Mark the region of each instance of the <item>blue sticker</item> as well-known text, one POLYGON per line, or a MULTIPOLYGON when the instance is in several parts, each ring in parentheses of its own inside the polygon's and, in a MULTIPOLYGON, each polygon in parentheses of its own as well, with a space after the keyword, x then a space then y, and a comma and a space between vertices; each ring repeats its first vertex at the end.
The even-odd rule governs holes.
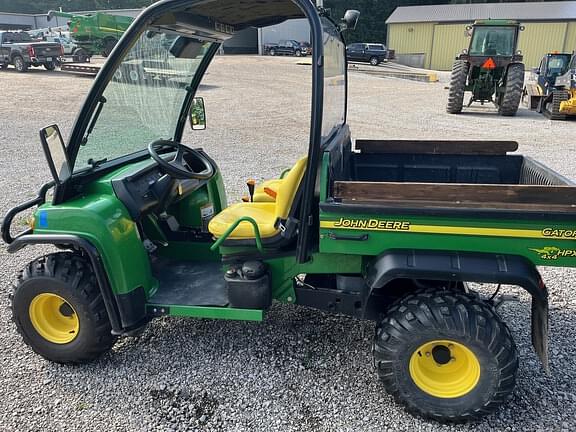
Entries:
POLYGON ((46 210, 40 210, 38 214, 38 227, 41 228, 47 228, 48 226, 48 217, 47 219, 48 214, 46 210))

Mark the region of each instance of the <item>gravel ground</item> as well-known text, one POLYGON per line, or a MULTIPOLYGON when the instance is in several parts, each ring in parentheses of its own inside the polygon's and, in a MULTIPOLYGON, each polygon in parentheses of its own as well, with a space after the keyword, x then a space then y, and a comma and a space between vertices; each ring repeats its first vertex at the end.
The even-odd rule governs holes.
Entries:
MULTIPOLYGON (((573 270, 542 268, 551 293, 551 376, 544 375, 530 344, 530 298, 519 290, 508 288, 504 291, 519 294, 519 302, 505 303, 500 310, 515 336, 522 359, 514 398, 496 414, 477 424, 446 426, 413 418, 396 405, 377 381, 370 356, 373 324, 293 306, 274 305, 263 324, 167 318, 154 320, 141 337, 122 339, 111 352, 92 364, 76 367, 52 364, 35 355, 22 342, 10 320, 7 295, 18 270, 42 251, 29 248, 12 257, 1 247, 0 252, 0 430, 83 430, 324 431, 573 430, 576 425, 576 345, 576 295, 572 292, 573 270)), ((310 69, 289 58, 221 57, 211 67, 202 90, 208 109, 208 131, 188 133, 184 143, 202 146, 220 163, 232 201, 245 192, 244 180, 249 177, 264 178, 274 176, 305 152, 309 112, 310 69)), ((573 122, 554 122, 522 109, 516 118, 500 118, 492 107, 476 107, 457 117, 444 113, 446 74, 441 74, 441 83, 427 84, 351 73, 350 82, 349 122, 355 138, 424 138, 517 139, 522 153, 532 156, 573 179, 576 142, 572 140, 573 122)), ((67 135, 92 80, 38 69, 19 75, 12 70, 0 72, 0 190, 0 213, 34 195, 39 185, 50 178, 37 136, 40 127, 57 122, 67 135)), ((494 287, 478 287, 487 294, 494 287)))

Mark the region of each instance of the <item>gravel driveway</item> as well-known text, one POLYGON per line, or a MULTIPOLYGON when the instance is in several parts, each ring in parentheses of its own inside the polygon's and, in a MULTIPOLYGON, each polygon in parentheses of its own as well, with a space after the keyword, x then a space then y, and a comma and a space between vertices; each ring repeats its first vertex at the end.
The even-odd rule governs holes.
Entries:
MULTIPOLYGON (((28 248, 15 255, 7 255, 3 246, 0 250, 0 431, 46 430, 89 431, 114 430, 285 431, 322 431, 573 430, 576 426, 576 294, 573 290, 574 270, 541 268, 551 294, 551 376, 544 375, 530 344, 530 298, 521 291, 507 287, 506 294, 517 293, 520 301, 505 303, 500 310, 517 342, 521 358, 518 382, 512 401, 496 414, 477 424, 445 426, 411 417, 392 401, 377 380, 370 355, 373 324, 345 317, 333 316, 302 307, 274 305, 263 324, 167 318, 153 320, 141 337, 122 339, 111 352, 92 364, 75 367, 52 364, 35 355, 22 342, 10 320, 7 296, 18 270, 43 251, 28 248)), ((208 130, 189 132, 183 142, 203 147, 222 167, 231 202, 245 192, 245 179, 273 177, 306 152, 310 105, 310 67, 296 65, 293 58, 241 57, 219 57, 209 71, 200 93, 206 98, 208 130)), ((355 138, 517 139, 522 153, 533 156, 569 178, 574 178, 576 142, 573 138, 574 122, 552 122, 523 108, 515 118, 500 118, 493 107, 476 107, 457 117, 444 113, 447 75, 441 74, 441 83, 428 84, 350 73, 349 121, 355 138)), ((92 79, 36 69, 21 75, 12 70, 0 71, 0 177, 0 215, 16 204, 34 196, 39 185, 50 178, 38 139, 39 128, 57 122, 67 136, 92 79)), ((488 294, 494 287, 484 286, 478 289, 488 294)))

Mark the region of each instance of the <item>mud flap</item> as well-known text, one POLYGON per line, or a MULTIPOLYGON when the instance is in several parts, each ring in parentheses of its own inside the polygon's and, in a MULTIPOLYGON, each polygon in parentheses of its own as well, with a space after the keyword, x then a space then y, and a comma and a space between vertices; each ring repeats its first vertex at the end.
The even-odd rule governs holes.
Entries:
POLYGON ((548 375, 550 372, 549 368, 548 345, 548 312, 549 310, 547 298, 538 298, 533 295, 532 300, 531 334, 533 347, 539 357, 546 372, 548 375))

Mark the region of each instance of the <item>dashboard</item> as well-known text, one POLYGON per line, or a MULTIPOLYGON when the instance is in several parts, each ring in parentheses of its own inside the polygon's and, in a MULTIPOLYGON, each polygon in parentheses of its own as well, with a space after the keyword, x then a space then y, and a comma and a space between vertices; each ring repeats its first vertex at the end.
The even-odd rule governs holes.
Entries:
POLYGON ((186 180, 175 179, 164 173, 155 162, 134 173, 129 174, 123 177, 112 180, 112 187, 117 197, 125 206, 134 220, 140 219, 142 215, 147 213, 165 210, 168 204, 180 201, 205 184, 209 180, 184 179, 186 180))

